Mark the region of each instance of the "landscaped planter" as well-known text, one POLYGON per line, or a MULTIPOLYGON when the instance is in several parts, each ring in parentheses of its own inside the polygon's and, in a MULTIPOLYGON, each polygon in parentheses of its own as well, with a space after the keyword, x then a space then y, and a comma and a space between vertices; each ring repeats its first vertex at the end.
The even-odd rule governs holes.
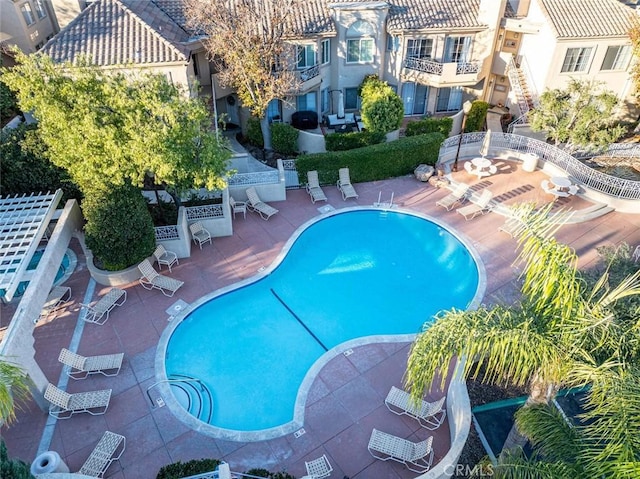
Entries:
MULTIPOLYGON (((128 284, 140 279, 141 274, 136 264, 123 270, 113 271, 102 270, 95 266, 93 259, 93 255, 91 251, 86 249, 87 259, 86 264, 92 278, 99 284, 106 286, 120 286, 128 284)), ((155 257, 150 257, 149 260, 152 264, 155 262, 155 257)))

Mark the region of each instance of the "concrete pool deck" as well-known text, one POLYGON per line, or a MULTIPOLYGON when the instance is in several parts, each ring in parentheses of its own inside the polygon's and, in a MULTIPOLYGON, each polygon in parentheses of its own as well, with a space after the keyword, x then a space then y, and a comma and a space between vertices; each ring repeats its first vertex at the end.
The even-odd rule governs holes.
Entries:
MULTIPOLYGON (((1 429, 11 457, 32 462, 41 443, 60 454, 72 471, 78 470, 106 429, 127 437, 127 448, 119 463, 113 463, 105 477, 153 479, 162 465, 194 459, 215 458, 227 460, 233 471, 243 472, 254 467, 286 471, 299 478, 305 474, 304 462, 326 454, 334 469, 331 477, 341 479, 408 478, 417 476, 398 463, 377 461, 366 451, 371 430, 375 428, 416 441, 431 435, 410 418, 393 415, 384 407, 384 399, 391 385, 401 386, 410 344, 376 344, 355 348, 350 356, 338 355, 321 370, 310 391, 306 408, 305 433, 296 439, 293 434, 267 441, 243 443, 214 439, 194 432, 175 419, 165 407, 154 407, 145 390, 155 382, 154 361, 158 339, 168 323, 165 310, 179 299, 190 303, 207 293, 251 276, 274 260, 289 237, 300 225, 316 215, 325 202, 312 204, 305 190, 289 190, 286 201, 274 204, 281 211, 267 222, 251 213, 234 221, 234 236, 214 239, 213 244, 193 249, 191 258, 181 260, 170 275, 165 268, 162 272, 186 282, 172 299, 133 283, 127 287, 128 299, 124 306, 114 309, 108 322, 102 326, 80 322, 81 336, 78 331, 79 305, 92 290, 84 256, 76 239, 71 245, 78 255, 78 268, 64 285, 72 287, 72 303, 55 319, 39 323, 34 332, 38 362, 50 381, 57 384, 63 367, 57 360, 61 348, 69 346, 74 337, 80 337, 78 352, 85 355, 125 352, 125 363, 118 377, 92 377, 82 381, 69 380, 68 392, 113 388, 113 395, 107 413, 101 416, 80 415, 53 423, 32 401, 18 415, 16 423, 1 429)), ((336 208, 374 203, 380 193, 383 202, 393 193, 395 204, 439 219, 471 242, 484 260, 487 276, 486 305, 518 298, 518 268, 514 266, 516 242, 506 234, 498 231, 505 218, 493 212, 467 221, 459 214, 434 205, 449 192, 408 177, 354 185, 360 198, 344 202, 335 186, 323 186, 329 204, 336 208)), ((556 238, 574 247, 582 269, 597 260, 596 246, 640 243, 640 216, 613 212, 588 222, 562 226, 556 238)), ((542 171, 527 173, 511 162, 508 171, 480 180, 461 169, 453 176, 477 189, 488 187, 501 202, 510 203, 527 200, 544 202, 554 199, 538 186, 546 176, 542 171)), ((446 420, 434 434, 435 464, 445 454, 450 442, 446 420)), ((581 209, 590 204, 580 196, 556 200, 558 207, 581 209)), ((2 334, 15 309, 15 304, 1 305, 2 334)), ((90 300, 108 289, 97 284, 90 300)))

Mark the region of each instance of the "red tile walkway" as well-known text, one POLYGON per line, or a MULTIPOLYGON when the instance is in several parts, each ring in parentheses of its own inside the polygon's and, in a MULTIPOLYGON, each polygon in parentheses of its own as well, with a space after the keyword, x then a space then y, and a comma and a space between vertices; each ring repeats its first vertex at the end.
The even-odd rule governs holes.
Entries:
MULTIPOLYGON (((215 239, 212 245, 192 249, 192 257, 181 261, 170 276, 185 280, 185 285, 173 299, 134 284, 129 285, 126 305, 115 309, 106 325, 85 324, 78 352, 85 355, 125 352, 125 365, 116 378, 92 377, 83 381, 69 381, 69 392, 114 388, 110 409, 102 416, 79 415, 56 422, 49 449, 59 452, 72 471, 77 471, 106 429, 125 435, 128 444, 120 464, 112 465, 105 477, 136 479, 153 479, 162 465, 206 457, 225 459, 236 472, 255 467, 287 471, 298 477, 305 475, 304 461, 326 454, 334 468, 333 478, 371 479, 416 477, 399 464, 374 460, 366 449, 372 427, 416 441, 428 435, 414 420, 390 414, 382 402, 391 385, 401 386, 409 344, 376 344, 355 348, 351 356, 338 355, 322 369, 310 392, 306 407, 305 434, 298 439, 291 435, 267 441, 242 443, 214 439, 194 432, 175 419, 166 408, 152 407, 145 390, 155 381, 154 362, 157 342, 168 321, 165 309, 179 298, 191 302, 211 291, 256 274, 258 269, 271 263, 292 233, 304 222, 317 215, 320 204, 313 205, 304 190, 288 191, 287 201, 275 204, 281 212, 266 222, 253 214, 234 220, 234 236, 215 239)), ((356 205, 371 205, 382 191, 383 202, 394 192, 394 201, 399 207, 418 211, 442 220, 472 243, 482 257, 487 273, 487 289, 483 303, 508 302, 518 297, 517 268, 514 264, 516 242, 497 229, 505 220, 494 212, 468 221, 454 211, 447 212, 434 204, 449 191, 436 189, 409 176, 394 179, 354 185, 361 197, 344 202, 335 187, 325 186, 329 204, 337 208, 356 205)), ((77 240, 70 245, 79 255, 78 267, 66 284, 73 289, 73 304, 55 320, 39 323, 35 330, 37 359, 47 377, 56 384, 62 371, 57 359, 60 349, 69 346, 90 279, 77 240)), ((596 246, 621 243, 640 244, 640 216, 612 213, 585 223, 563 226, 557 236, 576 250, 581 268, 589 267, 597 257, 596 246)), ((545 176, 542 172, 524 173, 515 163, 501 162, 499 174, 479 181, 460 170, 455 179, 472 184, 474 188, 489 187, 505 204, 526 200, 542 203, 552 200, 538 186, 545 176)), ((34 461, 48 415, 31 402, 18 415, 17 423, 1 429, 11 457, 34 461)), ((436 463, 448 449, 449 433, 446 422, 435 434, 436 463)), ((568 208, 584 208, 590 203, 575 196, 557 203, 568 208)), ((1 336, 15 308, 15 304, 1 306, 1 336)), ((97 285, 95 295, 101 295, 108 289, 97 285)))

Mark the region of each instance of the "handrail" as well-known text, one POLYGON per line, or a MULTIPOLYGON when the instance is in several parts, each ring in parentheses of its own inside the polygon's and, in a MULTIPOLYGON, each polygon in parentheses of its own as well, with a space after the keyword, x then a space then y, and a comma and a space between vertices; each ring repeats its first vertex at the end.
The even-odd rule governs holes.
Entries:
POLYGON ((200 384, 202 391, 206 390, 206 388, 201 380, 196 378, 185 377, 180 379, 164 379, 156 382, 147 388, 146 393, 153 407, 157 407, 153 400, 150 394, 150 390, 158 385, 163 383, 184 382, 196 382, 200 384))
MULTIPOLYGON (((640 200, 640 181, 619 178, 596 170, 583 163, 565 151, 545 142, 529 137, 507 133, 491 133, 491 149, 506 149, 524 153, 536 153, 541 160, 554 165, 563 170, 577 182, 591 189, 619 199, 640 200)), ((477 145, 479 150, 485 135, 484 131, 468 133, 447 138, 441 145, 437 164, 442 164, 453 160, 456 155, 456 150, 459 144, 463 146, 477 145)))

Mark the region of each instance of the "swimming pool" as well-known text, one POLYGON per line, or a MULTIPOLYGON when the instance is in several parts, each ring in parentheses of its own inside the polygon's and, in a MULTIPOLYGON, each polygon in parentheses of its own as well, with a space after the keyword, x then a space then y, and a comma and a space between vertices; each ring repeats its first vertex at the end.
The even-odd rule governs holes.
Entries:
POLYGON ((462 309, 477 301, 484 289, 480 263, 470 247, 436 221, 405 211, 355 208, 336 212, 304 224, 289 241, 274 264, 259 276, 213 293, 194 303, 192 309, 176 319, 163 334, 159 345, 156 365, 160 381, 173 380, 166 402, 178 417, 195 429, 215 436, 243 440, 260 440, 292 432, 302 424, 306 393, 320 367, 337 354, 353 346, 370 342, 411 341, 424 323, 440 310, 455 307, 462 309), (191 385, 212 395, 213 407, 204 407, 207 424, 185 413, 191 400, 184 387, 176 387, 176 378, 195 378, 191 385))

